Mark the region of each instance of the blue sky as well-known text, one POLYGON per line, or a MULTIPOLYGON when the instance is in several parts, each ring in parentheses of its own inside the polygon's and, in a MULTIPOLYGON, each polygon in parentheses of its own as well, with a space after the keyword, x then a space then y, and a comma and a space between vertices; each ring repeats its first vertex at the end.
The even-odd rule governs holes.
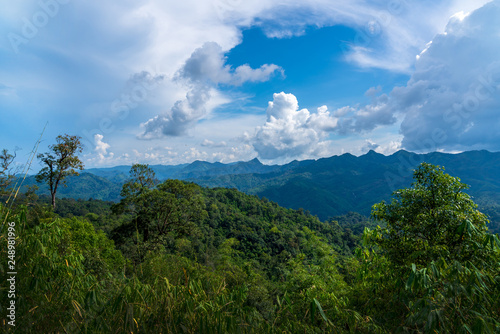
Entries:
POLYGON ((80 135, 85 146, 82 159, 88 168, 138 163, 177 164, 199 160, 229 162, 258 158, 265 163, 284 163, 297 159, 313 159, 346 153, 360 155, 371 149, 387 155, 401 149, 419 152, 435 151, 454 152, 476 149, 500 150, 500 0, 389 1, 313 0, 294 1, 186 0, 179 3, 151 0, 111 2, 64 0, 43 0, 9 4, 0 14, 0 146, 17 152, 18 163, 24 162, 46 124, 40 151, 45 152, 58 134, 80 135))

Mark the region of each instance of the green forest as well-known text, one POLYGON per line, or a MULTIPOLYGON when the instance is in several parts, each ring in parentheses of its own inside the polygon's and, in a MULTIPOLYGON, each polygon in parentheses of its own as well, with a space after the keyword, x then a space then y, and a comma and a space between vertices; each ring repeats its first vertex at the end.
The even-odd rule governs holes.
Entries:
MULTIPOLYGON (((2 227, 0 250, 2 331, 10 333, 500 333, 500 243, 498 235, 489 233, 487 216, 479 211, 459 179, 445 173, 442 167, 423 163, 414 171, 412 184, 394 192, 391 200, 374 203, 369 221, 354 213, 324 221, 304 210, 286 209, 269 200, 226 188, 205 188, 193 183, 171 179, 161 182, 147 165, 132 165, 129 178, 122 188, 119 202, 38 197, 32 189, 22 194, 3 188, 0 216, 2 227), (15 305, 14 319, 8 317, 13 300, 15 305), (10 279, 15 268, 15 285, 10 279)), ((50 184, 50 168, 38 178, 50 184)))

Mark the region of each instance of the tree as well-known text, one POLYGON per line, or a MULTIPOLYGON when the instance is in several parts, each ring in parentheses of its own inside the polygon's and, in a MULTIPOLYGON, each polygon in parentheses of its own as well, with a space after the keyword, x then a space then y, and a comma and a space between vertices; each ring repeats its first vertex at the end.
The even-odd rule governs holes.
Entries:
POLYGON ((14 160, 16 155, 15 154, 13 155, 9 153, 7 149, 3 149, 1 153, 0 154, 0 194, 9 186, 12 181, 13 177, 10 167, 14 160))
POLYGON ((141 213, 147 220, 148 224, 145 228, 158 236, 165 235, 168 233, 173 232, 181 236, 189 233, 193 227, 193 223, 204 218, 207 214, 205 210, 205 204, 201 195, 199 186, 193 183, 186 183, 182 181, 169 179, 162 183, 155 189, 140 195, 137 199, 142 208, 141 213))
POLYGON ((125 212, 130 213, 136 213, 136 200, 139 195, 152 189, 160 182, 156 177, 155 172, 146 164, 133 164, 129 172, 130 178, 122 187, 120 194, 122 198, 120 202, 112 206, 112 211, 116 214, 121 214, 125 212))
POLYGON ((432 261, 442 257, 446 260, 455 259, 461 261, 472 260, 481 256, 481 247, 477 246, 482 243, 487 233, 488 218, 477 210, 477 206, 468 194, 462 192, 469 187, 461 182, 459 178, 444 173, 444 168, 426 163, 422 163, 414 173, 414 182, 411 188, 398 190, 393 193, 394 198, 391 203, 380 202, 372 207, 372 217, 387 222, 387 228, 381 229, 373 235, 373 241, 381 247, 392 262, 398 265, 407 265, 413 263, 420 265, 426 265, 432 261))
POLYGON ((39 172, 36 176, 37 183, 47 182, 51 195, 52 201, 51 199, 52 206, 55 210, 56 205, 55 198, 57 191, 59 185, 65 185, 66 177, 73 175, 77 176, 79 174, 75 169, 83 170, 84 166, 81 160, 78 158, 77 153, 81 153, 84 149, 79 136, 70 136, 66 134, 64 135, 60 135, 56 138, 57 144, 49 146, 50 152, 44 153, 37 156, 45 166, 39 172))
POLYGON ((193 222, 203 218, 206 214, 204 201, 201 195, 200 187, 193 183, 187 183, 177 180, 168 180, 159 184, 154 172, 148 165, 134 164, 130 171, 131 179, 123 185, 121 193, 123 199, 112 208, 115 213, 128 212, 133 214, 139 230, 142 234, 145 242, 153 237, 156 239, 170 233, 180 235, 187 234, 193 226, 193 222))
POLYGON ((134 164, 131 168, 130 172, 130 177, 129 181, 124 184, 121 192, 121 196, 125 198, 130 198, 140 194, 147 190, 154 188, 159 182, 156 176, 154 171, 146 164, 134 164))
POLYGON ((362 259, 360 272, 364 282, 360 285, 368 298, 359 300, 358 305, 372 305, 370 310, 381 323, 389 324, 391 332, 440 333, 491 333, 500 331, 499 313, 500 307, 498 276, 500 272, 500 242, 497 236, 488 233, 486 216, 479 211, 469 195, 462 191, 469 188, 457 178, 444 173, 444 168, 423 162, 414 172, 414 182, 410 188, 395 191, 391 203, 381 202, 372 207, 372 217, 387 224, 387 228, 365 229, 364 239, 371 248, 358 252, 362 259))

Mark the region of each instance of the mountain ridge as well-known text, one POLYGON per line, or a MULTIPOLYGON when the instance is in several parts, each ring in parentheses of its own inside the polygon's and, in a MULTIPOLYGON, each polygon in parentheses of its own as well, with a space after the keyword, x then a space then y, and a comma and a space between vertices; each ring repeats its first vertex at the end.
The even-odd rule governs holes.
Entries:
MULTIPOLYGON (((203 186, 233 188, 274 201, 285 207, 296 209, 302 208, 311 212, 323 220, 350 212, 358 212, 367 216, 373 204, 385 200, 389 200, 394 190, 409 187, 412 182, 412 172, 423 161, 436 165, 444 166, 446 173, 458 177, 471 188, 466 191, 476 199, 495 208, 500 208, 500 152, 490 152, 485 150, 469 151, 454 154, 437 152, 421 154, 400 150, 388 156, 372 151, 360 156, 355 156, 349 153, 315 160, 294 161, 283 165, 264 165, 256 158, 246 162, 237 162, 228 164, 197 161, 190 164, 172 165, 150 165, 160 180, 174 178, 197 183, 203 186)), ((60 191, 57 195, 78 198, 91 198, 115 201, 119 199, 120 186, 128 179, 130 166, 121 166, 106 168, 94 168, 85 170, 82 174, 85 178, 67 180, 70 187, 60 191), (72 194, 66 190, 72 187, 79 190, 79 194, 72 194), (77 185, 81 182, 91 183, 93 187, 77 185)), ((29 177, 27 184, 34 184, 34 177, 29 177)))

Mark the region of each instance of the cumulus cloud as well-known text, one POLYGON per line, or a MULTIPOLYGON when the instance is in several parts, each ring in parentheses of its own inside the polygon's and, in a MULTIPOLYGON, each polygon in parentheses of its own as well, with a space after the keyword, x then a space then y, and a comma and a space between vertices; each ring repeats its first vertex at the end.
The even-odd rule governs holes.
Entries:
POLYGON ((333 130, 336 126, 337 118, 331 115, 325 106, 319 107, 316 113, 311 113, 306 109, 299 110, 298 101, 294 95, 281 92, 273 95, 273 101, 268 103, 267 114, 267 121, 264 125, 257 128, 255 136, 251 139, 252 145, 262 159, 267 159, 286 158, 321 155, 326 148, 326 142, 323 140, 329 131, 333 130))
POLYGON ((99 155, 103 157, 109 153, 107 151, 110 147, 111 146, 107 143, 103 142, 103 135, 99 134, 96 134, 94 137, 95 143, 96 145, 95 150, 99 155))
POLYGON ((369 89, 365 95, 371 98, 370 104, 342 107, 330 113, 326 107, 320 107, 315 114, 300 108, 294 95, 282 93, 275 94, 267 109, 267 123, 257 128, 251 143, 261 158, 268 159, 314 156, 322 155, 328 147, 330 134, 343 135, 362 135, 399 125, 401 140, 388 142, 382 144, 367 140, 360 147, 361 151, 374 150, 385 152, 400 148, 416 151, 457 151, 469 149, 481 149, 500 150, 500 94, 500 20, 500 1, 494 1, 470 13, 460 13, 451 17, 444 33, 438 35, 426 45, 416 61, 416 69, 405 86, 394 88, 389 94, 380 94, 380 87, 369 89))
POLYGON ((138 138, 141 139, 152 139, 161 138, 165 136, 179 136, 185 134, 187 129, 193 125, 197 121, 201 119, 207 115, 207 110, 206 105, 211 96, 209 87, 201 85, 195 85, 186 95, 185 99, 177 101, 171 109, 169 113, 158 115, 144 123, 140 124, 144 131, 138 138))
POLYGON ((373 97, 377 95, 377 94, 381 92, 382 88, 380 85, 379 86, 370 88, 365 92, 365 96, 369 97, 373 97))
POLYGON ((453 16, 450 20, 445 33, 436 36, 425 52, 420 55, 416 65, 416 69, 406 87, 395 88, 390 96, 396 101, 392 104, 405 112, 405 117, 401 125, 401 132, 404 136, 402 144, 405 148, 413 150, 461 150, 473 148, 482 148, 494 150, 500 150, 500 134, 497 130, 500 126, 500 56, 500 1, 494 1, 467 15, 462 14, 453 16))
POLYGON ((284 73, 279 66, 266 64, 254 70, 249 65, 242 65, 234 69, 226 63, 226 58, 220 45, 214 42, 210 42, 195 50, 176 75, 177 80, 186 82, 191 87, 185 98, 176 102, 169 112, 154 117, 141 125, 144 131, 138 138, 143 139, 155 139, 167 136, 181 136, 198 121, 206 117, 209 113, 209 103, 212 97, 211 92, 219 84, 238 86, 246 82, 261 82, 269 80, 271 76, 277 72, 284 73))
POLYGON ((384 94, 375 98, 374 97, 372 104, 366 105, 362 107, 344 107, 335 112, 336 115, 341 115, 337 126, 335 130, 341 134, 362 133, 374 130, 376 127, 381 126, 394 124, 397 120, 393 110, 392 110, 389 97, 384 94))
POLYGON ((143 70, 134 74, 133 74, 127 82, 126 86, 126 90, 130 92, 132 96, 136 99, 145 99, 149 91, 156 89, 160 84, 166 80, 166 74, 154 73, 144 70, 143 70))
POLYGON ((196 49, 177 75, 192 82, 201 83, 209 82, 217 84, 221 83, 233 85, 240 85, 246 82, 263 82, 269 80, 272 75, 279 71, 283 74, 283 70, 278 66, 273 64, 266 64, 256 69, 252 69, 249 65, 245 64, 233 69, 230 65, 226 64, 226 58, 220 45, 214 42, 209 42, 204 44, 201 48, 196 49))
POLYGON ((109 151, 111 146, 107 143, 103 141, 104 137, 102 134, 94 134, 94 145, 95 143, 94 151, 96 155, 92 156, 92 154, 87 160, 90 164, 94 164, 101 165, 113 162, 114 153, 109 151))
POLYGON ((417 57, 415 70, 405 87, 396 87, 388 94, 375 95, 380 92, 380 88, 371 88, 364 94, 372 99, 371 103, 361 106, 347 106, 334 111, 333 115, 338 118, 337 125, 333 130, 339 134, 352 134, 367 133, 381 126, 389 126, 401 122, 400 132, 403 137, 400 147, 416 151, 432 151, 436 150, 457 151, 474 148, 496 150, 500 150, 500 133, 494 129, 500 128, 500 60, 498 56, 500 52, 500 1, 494 1, 470 13, 459 13, 451 17, 444 33, 438 35, 429 43, 417 57))
MULTIPOLYGON (((389 96, 385 95, 373 98, 373 104, 360 107, 342 107, 330 113, 326 105, 317 108, 316 112, 311 112, 307 109, 300 109, 297 99, 294 95, 281 92, 273 95, 273 101, 269 102, 267 110, 267 120, 265 124, 257 127, 254 136, 247 136, 246 140, 251 143, 261 159, 286 161, 292 158, 298 159, 322 157, 332 155, 337 149, 332 146, 334 142, 331 138, 331 134, 344 136, 348 135, 370 133, 377 127, 392 124, 397 120, 390 106, 389 96)), ((381 152, 388 152, 397 144, 391 143, 378 144, 367 138, 356 150, 363 153, 371 149, 381 152)))

